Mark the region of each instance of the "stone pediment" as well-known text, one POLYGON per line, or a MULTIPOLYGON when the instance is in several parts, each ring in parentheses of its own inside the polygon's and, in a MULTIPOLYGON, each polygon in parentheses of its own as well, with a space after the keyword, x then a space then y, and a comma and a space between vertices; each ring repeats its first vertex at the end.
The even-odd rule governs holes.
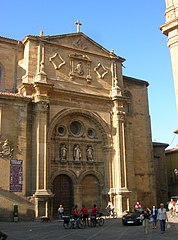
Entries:
MULTIPOLYGON (((104 56, 109 57, 110 57, 111 53, 112 55, 114 54, 104 48, 100 45, 84 34, 80 32, 79 33, 65 34, 61 35, 49 36, 43 37, 44 40, 50 42, 51 44, 58 45, 66 47, 77 50, 93 53, 104 56)), ((117 57, 116 54, 115 57, 117 57)))
MULTIPOLYGON (((113 51, 111 52, 106 49, 81 32, 66 34, 51 36, 28 36, 23 42, 25 45, 25 41, 33 41, 33 44, 31 44, 31 51, 35 51, 38 45, 38 59, 36 60, 38 63, 37 69, 37 73, 35 76, 35 82, 42 82, 47 83, 54 84, 57 89, 61 83, 61 82, 70 81, 70 87, 68 82, 68 88, 72 88, 72 85, 77 84, 86 85, 86 83, 91 85, 93 87, 103 89, 111 89, 112 83, 117 79, 122 79, 120 75, 121 71, 121 62, 123 62, 123 59, 116 55, 113 51)), ((28 82, 29 80, 24 79, 22 80, 28 82)))

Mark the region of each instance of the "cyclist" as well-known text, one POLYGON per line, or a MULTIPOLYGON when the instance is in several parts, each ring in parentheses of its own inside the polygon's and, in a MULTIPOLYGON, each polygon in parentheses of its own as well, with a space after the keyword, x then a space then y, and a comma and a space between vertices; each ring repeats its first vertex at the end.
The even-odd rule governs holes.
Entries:
POLYGON ((99 213, 98 208, 97 209, 96 204, 94 204, 91 212, 91 217, 95 218, 92 220, 94 220, 93 223, 94 221, 96 225, 96 221, 97 213, 99 213))
POLYGON ((76 227, 79 228, 83 228, 84 226, 82 222, 80 220, 80 216, 79 212, 78 207, 76 204, 73 211, 73 215, 74 221, 73 228, 75 228, 74 225, 78 226, 76 227))
POLYGON ((89 219, 88 221, 89 214, 88 209, 84 206, 86 205, 82 205, 82 207, 80 211, 80 212, 85 223, 86 225, 86 222, 89 226, 89 219))
POLYGON ((114 207, 111 201, 109 201, 107 207, 106 208, 109 214, 109 216, 114 216, 114 207))
POLYGON ((92 210, 91 215, 93 216, 97 216, 95 215, 99 212, 97 206, 96 208, 96 204, 94 204, 92 210))
POLYGON ((79 218, 78 206, 76 204, 73 211, 73 217, 75 221, 79 218))

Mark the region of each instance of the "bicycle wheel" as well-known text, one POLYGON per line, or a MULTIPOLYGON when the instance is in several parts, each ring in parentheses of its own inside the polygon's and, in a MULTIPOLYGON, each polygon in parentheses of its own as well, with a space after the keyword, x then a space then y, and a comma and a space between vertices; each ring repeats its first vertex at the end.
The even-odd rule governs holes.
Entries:
POLYGON ((78 224, 78 228, 82 229, 85 228, 85 222, 81 219, 79 220, 77 226, 78 224))
POLYGON ((90 219, 90 223, 89 221, 90 224, 90 227, 96 227, 96 219, 91 217, 90 219))
POLYGON ((71 222, 63 222, 63 227, 66 229, 70 229, 72 227, 71 222))
POLYGON ((100 218, 99 220, 98 218, 99 224, 99 226, 103 226, 104 224, 104 218, 100 218))

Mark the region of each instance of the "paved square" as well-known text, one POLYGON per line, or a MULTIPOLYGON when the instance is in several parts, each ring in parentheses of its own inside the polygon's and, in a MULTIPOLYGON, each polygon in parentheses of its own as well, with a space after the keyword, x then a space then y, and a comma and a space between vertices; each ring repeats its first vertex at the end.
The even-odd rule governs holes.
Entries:
POLYGON ((132 239, 139 240, 149 239, 152 240, 173 239, 178 240, 178 217, 173 217, 175 218, 170 219, 171 228, 167 229, 165 233, 161 235, 160 231, 159 226, 155 229, 150 229, 148 235, 144 234, 142 226, 123 226, 120 219, 115 219, 105 220, 104 226, 100 227, 99 226, 91 228, 92 227, 87 227, 84 229, 64 229, 63 223, 58 221, 54 221, 46 223, 38 222, 40 221, 32 222, 19 222, 15 223, 11 222, 0 222, 0 229, 8 234, 8 240, 31 240, 36 239, 40 240, 44 239, 49 240, 64 240, 62 239, 69 240, 93 240, 91 239, 100 240, 128 240, 132 239))

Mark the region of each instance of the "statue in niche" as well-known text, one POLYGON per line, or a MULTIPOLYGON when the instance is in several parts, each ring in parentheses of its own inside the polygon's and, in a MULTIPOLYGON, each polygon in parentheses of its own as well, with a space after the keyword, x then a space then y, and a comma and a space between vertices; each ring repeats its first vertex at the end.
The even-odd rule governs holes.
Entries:
POLYGON ((74 160, 79 161, 81 158, 81 151, 79 145, 77 144, 74 148, 74 153, 73 154, 74 160))
POLYGON ((40 63, 40 73, 45 73, 44 69, 45 67, 44 66, 44 62, 42 60, 40 63))
POLYGON ((87 160, 89 161, 93 161, 93 151, 92 146, 87 146, 86 155, 87 160))
POLYGON ((10 145, 8 139, 6 139, 3 144, 2 147, 2 148, 0 152, 0 156, 5 157, 12 157, 12 154, 14 150, 10 145))
POLYGON ((61 160, 66 160, 67 158, 67 148, 65 144, 62 144, 60 148, 60 156, 61 160))
POLYGON ((80 61, 77 65, 74 72, 78 73, 79 75, 83 75, 84 74, 82 62, 80 61))

